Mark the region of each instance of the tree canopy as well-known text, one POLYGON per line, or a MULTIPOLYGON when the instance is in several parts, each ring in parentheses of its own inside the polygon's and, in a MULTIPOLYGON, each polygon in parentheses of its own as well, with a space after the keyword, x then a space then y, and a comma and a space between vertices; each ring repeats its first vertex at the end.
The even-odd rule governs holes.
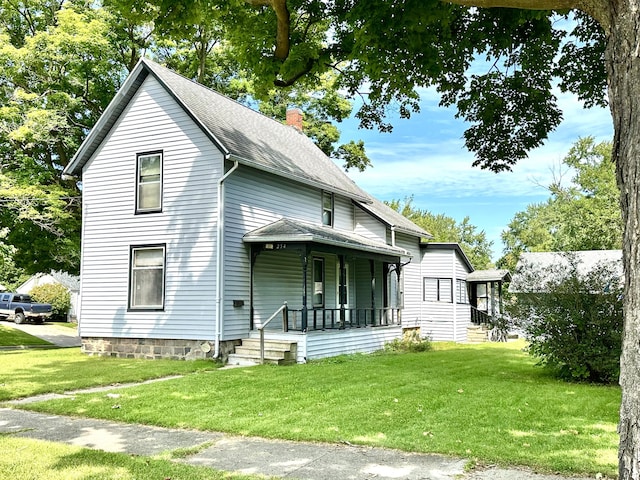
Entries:
POLYGON ((396 199, 386 203, 392 208, 434 236, 434 242, 458 243, 475 269, 488 269, 492 264, 491 258, 493 242, 488 240, 484 231, 479 231, 471 222, 468 215, 460 222, 444 214, 437 214, 414 207, 412 197, 401 201, 396 199))
POLYGON ((561 170, 553 184, 547 186, 550 196, 546 202, 529 205, 525 211, 516 213, 501 237, 505 245, 503 257, 498 262, 501 266, 514 270, 521 252, 565 251, 622 249, 622 219, 620 214, 619 197, 620 193, 616 183, 615 166, 611 161, 611 142, 595 143, 593 137, 585 137, 576 142, 562 161, 561 170), (563 173, 571 172, 573 176, 568 184, 563 184, 563 173))

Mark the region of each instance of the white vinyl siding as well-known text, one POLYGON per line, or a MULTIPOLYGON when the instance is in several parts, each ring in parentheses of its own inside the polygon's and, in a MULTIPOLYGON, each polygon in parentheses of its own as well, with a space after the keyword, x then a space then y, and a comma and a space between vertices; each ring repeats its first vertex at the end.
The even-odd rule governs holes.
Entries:
MULTIPOLYGON (((284 218, 299 220, 321 225, 322 190, 295 183, 285 178, 243 166, 240 166, 225 182, 225 224, 224 263, 234 268, 224 268, 224 321, 223 340, 240 338, 249 334, 250 280, 250 246, 243 243, 242 238, 246 233, 284 218), (233 299, 243 300, 245 307, 233 307, 233 299)), ((354 222, 351 201, 338 195, 334 195, 334 228, 339 229, 351 229, 354 222)), ((281 263, 272 265, 274 275, 278 275, 285 262, 293 262, 292 266, 298 274, 297 284, 302 288, 302 265, 299 252, 293 252, 293 260, 289 257, 281 263)), ((272 305, 255 305, 254 321, 264 320, 283 303, 279 300, 272 305)), ((311 276, 313 251, 309 253, 307 306, 311 309, 313 305, 311 276)), ((329 297, 333 295, 333 275, 327 275, 325 288, 326 302, 332 301, 329 297)), ((301 296, 296 298, 288 305, 292 308, 301 308, 301 296)), ((286 285, 281 285, 279 298, 288 291, 286 285)), ((330 272, 334 261, 325 263, 326 272, 330 272)), ((257 263, 262 262, 263 252, 258 255, 257 263)), ((280 285, 275 281, 274 289, 280 285)), ((253 289, 257 295, 258 286, 253 289)))
POLYGON ((422 303, 421 320, 420 324, 423 334, 437 341, 456 341, 460 342, 466 340, 466 329, 470 322, 470 308, 466 294, 465 278, 469 270, 454 248, 437 248, 430 246, 423 250, 421 266, 422 268, 424 297, 422 303), (464 303, 458 300, 465 299, 464 303))
POLYGON ((222 155, 200 129, 153 77, 148 76, 103 143, 83 170, 83 229, 81 279, 82 284, 80 334, 85 337, 102 337, 200 339, 213 339, 215 335, 215 267, 216 182, 221 173, 222 155), (127 311, 129 299, 129 258, 131 245, 153 245, 166 244, 164 311, 127 311), (136 216, 137 156, 140 152, 163 151, 163 212, 136 216))
POLYGON ((387 227, 374 217, 362 209, 356 206, 354 209, 355 220, 354 227, 354 232, 365 237, 385 243, 387 240, 387 227))
MULTIPOLYGON (((422 297, 422 273, 420 261, 421 255, 419 244, 419 238, 406 234, 396 233, 396 245, 401 248, 407 251, 411 254, 411 258, 403 257, 402 278, 401 285, 403 289, 402 294, 403 301, 402 322, 402 326, 406 328, 418 326, 421 313, 422 297)), ((395 277, 395 273, 391 274, 395 277)))

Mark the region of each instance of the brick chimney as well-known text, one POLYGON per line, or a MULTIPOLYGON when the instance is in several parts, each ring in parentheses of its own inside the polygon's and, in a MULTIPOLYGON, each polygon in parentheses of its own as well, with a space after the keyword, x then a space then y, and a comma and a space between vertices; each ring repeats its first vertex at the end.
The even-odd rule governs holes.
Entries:
POLYGON ((301 110, 297 108, 289 108, 286 113, 286 124, 295 128, 302 133, 303 130, 303 114, 301 110))

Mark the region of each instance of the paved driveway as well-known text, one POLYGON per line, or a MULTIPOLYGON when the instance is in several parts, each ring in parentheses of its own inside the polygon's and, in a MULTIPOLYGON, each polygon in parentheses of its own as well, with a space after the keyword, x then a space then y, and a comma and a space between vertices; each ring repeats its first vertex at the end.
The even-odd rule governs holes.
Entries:
POLYGON ((54 322, 48 322, 41 325, 26 323, 20 325, 5 321, 4 324, 22 331, 29 334, 43 339, 58 346, 65 347, 76 347, 82 345, 77 332, 77 328, 72 328, 58 324, 54 322))

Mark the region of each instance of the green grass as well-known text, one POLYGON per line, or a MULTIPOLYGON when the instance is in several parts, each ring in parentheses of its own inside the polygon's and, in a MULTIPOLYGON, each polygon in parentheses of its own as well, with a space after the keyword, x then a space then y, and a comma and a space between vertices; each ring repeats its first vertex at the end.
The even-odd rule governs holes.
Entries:
POLYGON ((474 345, 437 345, 434 351, 425 353, 347 356, 290 367, 260 367, 196 373, 179 379, 120 391, 117 400, 102 394, 80 395, 72 400, 59 400, 31 405, 34 410, 62 414, 70 414, 136 423, 219 431, 284 439, 335 442, 343 441, 420 452, 440 453, 474 459, 481 463, 528 466, 536 469, 569 473, 599 473, 615 477, 617 458, 616 424, 620 400, 620 388, 579 384, 567 384, 551 378, 521 351, 523 343, 474 345))
POLYGON ((15 346, 35 346, 52 345, 51 343, 23 332, 10 326, 0 324, 0 347, 15 346))
POLYGON ((96 386, 135 382, 177 374, 185 374, 197 371, 216 369, 219 365, 211 361, 134 360, 105 357, 91 357, 81 353, 79 348, 67 348, 63 349, 18 351, 0 351, 0 402, 45 393, 56 393, 96 386))
POLYGON ((234 474, 217 471, 207 467, 198 467, 173 462, 166 459, 141 457, 115 453, 110 453, 57 443, 0 435, 0 472, 0 478, 28 480, 87 480, 91 479, 102 480, 144 480, 148 479, 195 480, 258 480, 266 477, 234 474))

